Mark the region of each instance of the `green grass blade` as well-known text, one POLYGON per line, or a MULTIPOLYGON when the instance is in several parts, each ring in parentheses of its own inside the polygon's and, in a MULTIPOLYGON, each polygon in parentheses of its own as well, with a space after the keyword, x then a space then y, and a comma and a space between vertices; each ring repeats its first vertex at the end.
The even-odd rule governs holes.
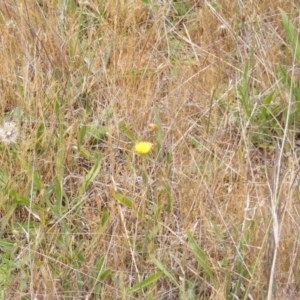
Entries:
POLYGON ((80 126, 78 137, 78 144, 79 148, 83 145, 87 130, 87 126, 85 125, 81 125, 83 126, 80 126))
POLYGON ((176 287, 180 288, 180 284, 177 281, 174 275, 170 273, 164 265, 159 261, 155 258, 153 254, 151 254, 150 257, 154 264, 169 278, 173 283, 176 287))
POLYGON ((299 64, 300 62, 300 52, 298 40, 298 34, 297 30, 293 24, 291 22, 287 15, 283 10, 279 8, 281 15, 283 24, 287 38, 288 41, 292 47, 293 53, 299 64))
POLYGON ((107 269, 105 270, 101 273, 99 278, 101 279, 99 280, 104 280, 111 274, 111 270, 109 269, 107 269))
POLYGON ((161 155, 161 149, 163 141, 163 134, 162 123, 160 118, 159 113, 156 107, 154 107, 155 123, 157 126, 158 127, 156 131, 156 154, 158 159, 161 155))
POLYGON ((144 280, 138 284, 136 285, 127 292, 130 293, 131 293, 139 291, 155 282, 159 279, 160 279, 163 274, 163 272, 161 271, 159 272, 154 274, 148 277, 144 280))
POLYGON ((107 223, 109 218, 109 214, 107 209, 105 206, 102 211, 101 223, 100 221, 100 223, 102 228, 106 226, 107 223))
POLYGON ((207 256, 201 249, 197 244, 194 238, 190 232, 187 232, 187 234, 190 246, 201 269, 203 269, 208 275, 213 282, 215 281, 213 269, 211 264, 207 256))
POLYGON ((80 189, 80 193, 79 194, 80 196, 84 194, 87 190, 90 185, 96 177, 98 174, 100 170, 100 164, 98 160, 97 160, 94 166, 89 172, 86 176, 84 180, 80 189))
POLYGON ((248 80, 249 66, 249 62, 247 61, 245 65, 243 76, 242 84, 239 86, 238 87, 238 92, 240 97, 240 101, 245 114, 248 118, 251 116, 251 109, 249 103, 249 97, 248 92, 249 94, 248 87, 248 80))
POLYGON ((64 139, 63 134, 59 134, 59 136, 57 139, 57 144, 56 163, 56 170, 59 177, 60 178, 62 179, 64 176, 64 170, 65 164, 64 166, 65 158, 65 150, 64 139))
POLYGON ((84 159, 91 160, 93 158, 92 155, 89 150, 88 150, 84 147, 80 147, 80 151, 79 149, 80 154, 84 159))
POLYGON ((54 183, 55 199, 56 199, 55 203, 55 207, 57 211, 57 212, 61 213, 62 211, 62 200, 64 195, 63 186, 61 180, 57 177, 54 178, 54 183))
POLYGON ((133 201, 129 198, 123 195, 122 194, 115 191, 114 193, 114 197, 122 204, 128 208, 133 209, 135 208, 135 205, 133 201))
POLYGON ((127 136, 132 142, 136 143, 138 140, 136 136, 134 134, 127 126, 125 122, 126 121, 122 121, 119 125, 119 130, 127 136))

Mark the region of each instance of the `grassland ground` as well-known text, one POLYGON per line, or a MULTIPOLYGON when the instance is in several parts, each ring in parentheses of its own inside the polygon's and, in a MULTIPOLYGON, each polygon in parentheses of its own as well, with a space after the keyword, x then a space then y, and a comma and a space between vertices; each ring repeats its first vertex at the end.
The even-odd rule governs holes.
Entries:
POLYGON ((77 1, 73 0, 0 0, 0 218, 0 299, 183 299, 245 299, 300 299, 299 233, 299 157, 300 99, 299 1, 190 0, 186 1, 154 0, 77 1))

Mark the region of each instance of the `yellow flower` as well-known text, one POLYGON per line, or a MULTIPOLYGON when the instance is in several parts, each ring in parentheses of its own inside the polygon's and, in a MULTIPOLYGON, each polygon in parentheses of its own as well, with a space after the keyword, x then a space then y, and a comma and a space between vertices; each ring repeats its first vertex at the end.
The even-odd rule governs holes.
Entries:
POLYGON ((137 142, 139 143, 135 144, 135 148, 134 146, 136 152, 143 155, 143 154, 147 154, 149 153, 151 149, 153 144, 148 142, 137 142))

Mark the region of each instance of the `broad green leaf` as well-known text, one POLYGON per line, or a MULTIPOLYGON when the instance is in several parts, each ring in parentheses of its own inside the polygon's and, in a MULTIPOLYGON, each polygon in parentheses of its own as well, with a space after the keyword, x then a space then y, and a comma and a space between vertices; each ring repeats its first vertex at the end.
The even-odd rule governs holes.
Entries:
POLYGON ((15 241, 8 239, 0 239, 0 249, 4 252, 14 252, 17 247, 17 243, 15 241))
POLYGON ((3 286, 7 285, 8 282, 11 277, 12 269, 11 265, 8 263, 2 263, 0 267, 0 285, 3 289, 3 286))

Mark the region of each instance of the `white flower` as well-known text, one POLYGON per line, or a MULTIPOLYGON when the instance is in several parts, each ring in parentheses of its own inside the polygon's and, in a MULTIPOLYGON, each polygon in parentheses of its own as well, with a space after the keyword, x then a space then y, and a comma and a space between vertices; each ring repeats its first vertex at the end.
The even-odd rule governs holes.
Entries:
POLYGON ((16 143, 18 136, 19 132, 16 123, 11 121, 6 121, 0 129, 0 139, 3 143, 7 144, 16 143))

